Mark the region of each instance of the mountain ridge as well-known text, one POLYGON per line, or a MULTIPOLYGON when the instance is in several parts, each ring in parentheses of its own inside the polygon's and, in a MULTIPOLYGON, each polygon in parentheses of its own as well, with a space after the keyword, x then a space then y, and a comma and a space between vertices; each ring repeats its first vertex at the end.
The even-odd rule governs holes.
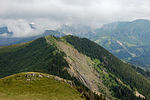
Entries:
POLYGON ((130 65, 124 63, 107 51, 102 47, 95 43, 85 38, 81 38, 69 35, 70 36, 65 36, 60 38, 56 37, 50 36, 43 37, 23 45, 20 45, 20 47, 13 48, 13 45, 9 47, 9 50, 5 47, 0 48, 0 66, 1 72, 0 77, 2 77, 25 71, 28 72, 35 71, 55 75, 68 80, 73 80, 77 86, 82 87, 88 87, 83 90, 86 96, 90 98, 89 94, 93 92, 88 91, 90 90, 100 95, 106 96, 109 99, 115 100, 115 98, 122 99, 126 99, 143 100, 135 95, 135 90, 136 91, 148 99, 150 94, 149 93, 149 83, 147 79, 143 76, 135 71, 130 65), (140 83, 139 80, 143 80, 140 83), (7 50, 7 52, 3 52, 7 50), (10 51, 13 50, 13 52, 10 51))

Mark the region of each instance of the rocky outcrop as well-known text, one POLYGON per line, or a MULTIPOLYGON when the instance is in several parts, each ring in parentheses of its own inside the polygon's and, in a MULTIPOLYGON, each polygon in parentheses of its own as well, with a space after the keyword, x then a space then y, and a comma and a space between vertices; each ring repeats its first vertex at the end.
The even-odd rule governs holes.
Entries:
POLYGON ((63 82, 68 84, 72 87, 74 87, 74 85, 72 81, 68 80, 66 80, 57 76, 46 74, 35 72, 29 72, 25 73, 21 73, 24 74, 24 78, 26 78, 26 81, 30 81, 37 80, 40 78, 52 78, 57 81, 63 82))

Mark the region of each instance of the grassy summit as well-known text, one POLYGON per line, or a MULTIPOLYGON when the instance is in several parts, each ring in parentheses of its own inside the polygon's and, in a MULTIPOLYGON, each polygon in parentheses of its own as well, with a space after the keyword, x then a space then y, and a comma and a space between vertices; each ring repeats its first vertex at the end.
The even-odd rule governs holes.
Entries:
POLYGON ((0 100, 84 100, 80 97, 80 93, 69 85, 69 84, 66 83, 70 81, 67 81, 58 77, 47 74, 38 73, 33 72, 29 72, 27 73, 21 73, 13 75, 0 79, 0 100))

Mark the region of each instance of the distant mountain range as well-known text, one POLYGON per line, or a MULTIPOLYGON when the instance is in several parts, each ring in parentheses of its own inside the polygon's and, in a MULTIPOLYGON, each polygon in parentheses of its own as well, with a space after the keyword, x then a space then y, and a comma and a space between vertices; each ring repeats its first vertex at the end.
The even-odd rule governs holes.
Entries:
POLYGON ((95 36, 89 37, 92 40, 101 45, 118 57, 121 59, 128 61, 131 63, 142 66, 150 68, 150 61, 149 63, 150 57, 150 21, 148 20, 144 20, 141 19, 130 22, 117 22, 109 24, 104 25, 103 27, 95 30, 95 36))
POLYGON ((13 33, 14 32, 9 32, 7 26, 1 26, 0 29, 0 37, 3 36, 8 35, 12 35, 13 33))
MULTIPOLYGON (((45 32, 39 35, 34 36, 30 37, 11 37, 11 36, 13 33, 12 31, 10 36, 1 36, 0 37, 0 46, 6 46, 15 44, 22 43, 34 40, 40 37, 47 36, 48 35, 52 35, 58 37, 64 36, 65 34, 61 32, 52 30, 45 30, 45 32)), ((2 34, 6 33, 6 29, 5 32, 2 34)))

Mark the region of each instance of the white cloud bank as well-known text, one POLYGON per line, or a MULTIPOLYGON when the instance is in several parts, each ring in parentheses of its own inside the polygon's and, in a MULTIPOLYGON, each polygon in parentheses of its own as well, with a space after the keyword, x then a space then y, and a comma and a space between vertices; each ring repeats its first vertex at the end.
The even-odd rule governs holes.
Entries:
POLYGON ((102 25, 102 24, 111 22, 116 21, 128 20, 143 19, 150 19, 150 0, 0 0, 0 24, 5 24, 9 26, 9 30, 14 32, 16 34, 13 36, 18 36, 18 37, 34 35, 38 34, 45 29, 56 29, 61 24, 78 24, 96 26, 102 25), (36 31, 32 29, 31 28, 28 24, 28 23, 32 22, 36 23, 37 30, 36 31))

